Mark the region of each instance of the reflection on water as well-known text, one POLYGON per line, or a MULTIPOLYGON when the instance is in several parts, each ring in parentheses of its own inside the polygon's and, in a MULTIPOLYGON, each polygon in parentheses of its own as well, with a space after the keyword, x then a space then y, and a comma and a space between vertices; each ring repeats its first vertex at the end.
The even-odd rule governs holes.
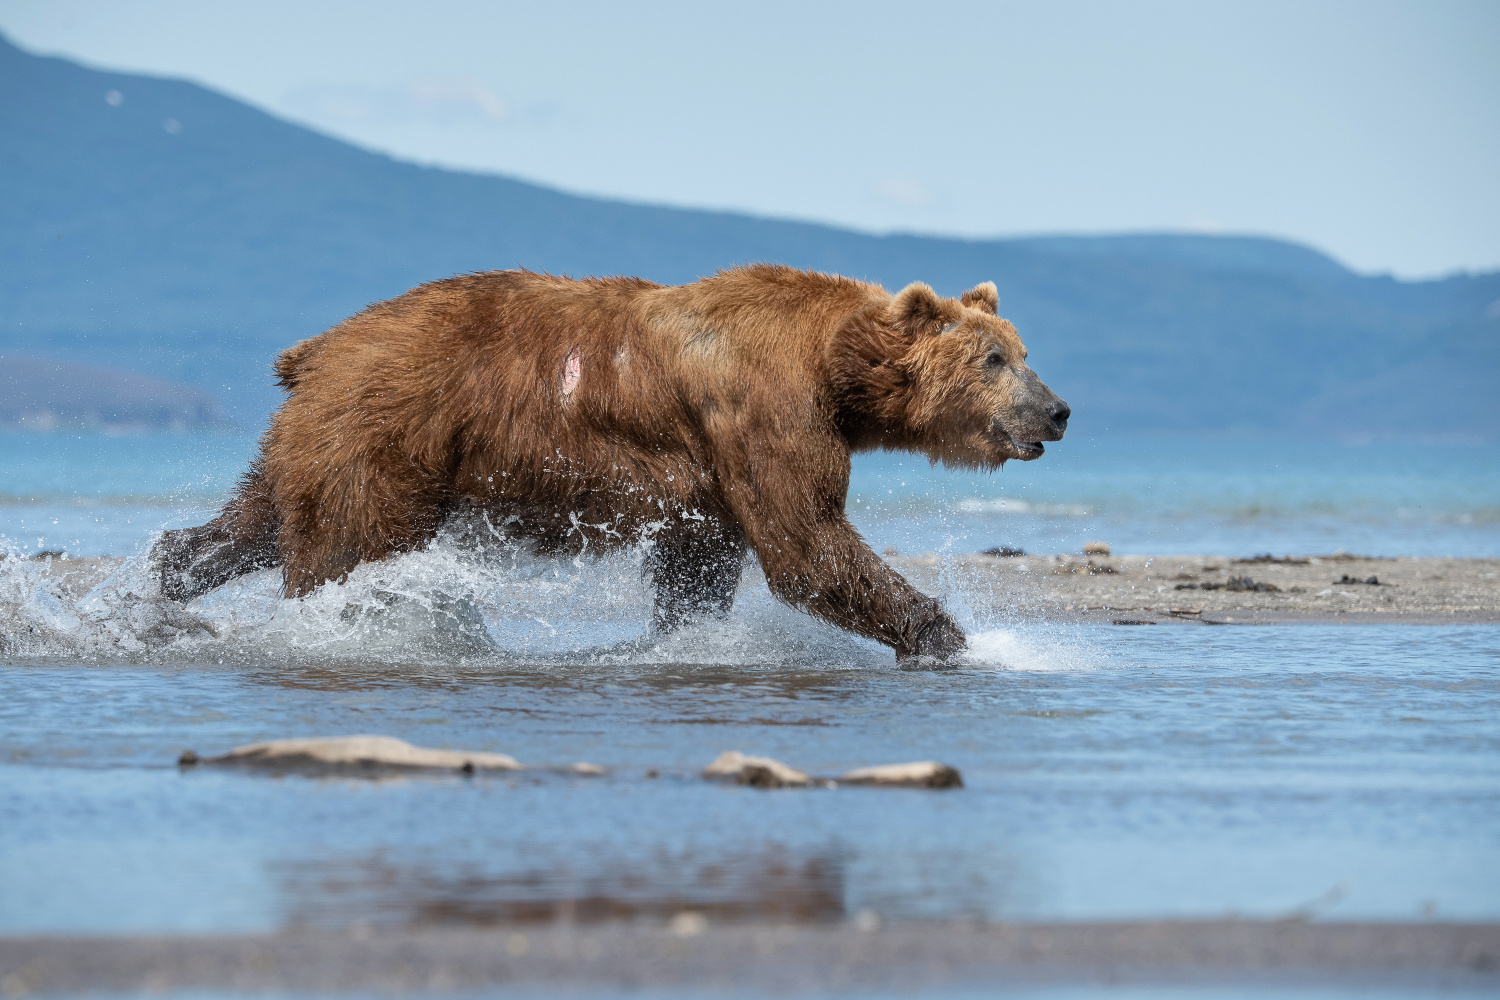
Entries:
POLYGON ((839 920, 845 917, 845 866, 842 852, 834 847, 802 851, 765 844, 740 856, 706 856, 690 851, 673 853, 661 850, 633 857, 605 851, 586 852, 548 864, 499 872, 481 862, 454 866, 397 863, 382 851, 359 857, 276 863, 274 870, 282 885, 288 926, 345 926, 356 923, 393 927, 470 926, 542 922, 596 922, 606 920, 646 920, 661 923, 686 910, 716 921, 805 922, 839 920))

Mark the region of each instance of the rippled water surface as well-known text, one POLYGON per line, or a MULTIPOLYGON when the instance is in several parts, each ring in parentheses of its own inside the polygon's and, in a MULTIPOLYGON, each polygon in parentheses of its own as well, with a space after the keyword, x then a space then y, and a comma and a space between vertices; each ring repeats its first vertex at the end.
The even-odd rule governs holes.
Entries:
MULTIPOLYGON (((973 637, 971 656, 950 672, 900 672, 890 653, 773 603, 750 565, 731 620, 653 638, 637 553, 598 563, 551 563, 503 546, 479 553, 453 541, 360 571, 304 601, 280 601, 274 573, 255 574, 179 610, 154 601, 141 553, 160 527, 206 519, 241 469, 249 438, 74 438, 0 437, 0 528, 14 557, 0 563, 0 599, 11 616, 0 656, 0 932, 257 930, 302 925, 448 926, 531 920, 662 919, 689 908, 715 919, 847 920, 866 910, 891 920, 959 917, 1077 919, 1176 916, 1500 920, 1500 627, 1114 627, 1028 623, 954 581, 942 593, 973 637), (177 768, 183 748, 210 754, 259 739, 360 733, 390 734, 420 745, 502 751, 536 767, 515 775, 319 778, 177 768), (706 783, 698 772, 726 748, 769 755, 821 776, 871 764, 935 758, 961 768, 966 787, 944 792, 843 787, 770 791, 706 783), (127 557, 119 565, 22 558, 45 548, 127 557), (547 769, 582 759, 608 769, 594 779, 547 769), (93 575, 64 587, 55 570, 88 564, 93 575)), ((1365 447, 1139 442, 1140 454, 1085 441, 983 482, 884 457, 857 466, 850 511, 875 545, 942 552, 1018 543, 1033 551, 1068 550, 1101 535, 1123 550, 1500 554, 1496 457, 1483 446, 1449 446, 1399 458, 1421 467, 1393 473, 1392 455, 1365 447)))
MULTIPOLYGON (((369 662, 138 665, 13 662, 0 671, 0 929, 251 929, 361 921, 411 925, 615 917, 663 919, 686 907, 720 918, 844 919, 866 908, 892 919, 957 916, 1063 918, 1250 915, 1500 918, 1500 628, 1310 627, 1116 629, 1108 627, 998 630, 978 637, 979 659, 958 672, 900 672, 876 652, 829 663, 814 649, 779 663, 660 662, 644 651, 607 663, 502 659, 451 666, 369 662), (610 769, 602 779, 539 772, 500 777, 435 776, 374 781, 180 770, 173 763, 183 747, 205 753, 272 736, 381 732, 424 745, 505 751, 537 766, 591 760, 610 769), (819 775, 863 765, 934 757, 960 767, 967 787, 949 792, 848 788, 771 791, 706 784, 697 772, 722 749, 767 753, 819 775)), ((707 661, 722 636, 686 638, 707 661)))

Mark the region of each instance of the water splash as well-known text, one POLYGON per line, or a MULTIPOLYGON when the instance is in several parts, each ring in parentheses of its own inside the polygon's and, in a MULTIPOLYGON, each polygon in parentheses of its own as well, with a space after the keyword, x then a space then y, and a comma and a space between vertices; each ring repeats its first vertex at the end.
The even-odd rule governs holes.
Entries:
POLYGON ((281 662, 323 665, 346 663, 534 667, 587 663, 610 665, 686 664, 837 668, 891 666, 890 651, 806 616, 772 599, 757 566, 746 565, 733 613, 725 619, 706 619, 664 636, 651 630, 652 591, 642 572, 645 547, 599 559, 557 560, 533 556, 523 545, 456 532, 442 534, 425 549, 357 567, 342 585, 326 585, 300 601, 280 598, 278 570, 248 574, 184 606, 161 598, 147 544, 130 557, 38 560, 11 552, 0 564, 0 652, 12 657, 166 664, 281 662))
POLYGON ((976 669, 1003 670, 1028 673, 1081 672, 1102 669, 1108 665, 1101 650, 1092 644, 1080 640, 1072 628, 1031 626, 1023 628, 989 629, 969 632, 969 648, 965 658, 965 665, 976 669))
MULTIPOLYGON (((476 531, 470 526, 446 530, 423 550, 358 566, 341 585, 325 585, 303 599, 282 599, 276 569, 249 574, 184 605, 161 598, 150 552, 154 537, 128 558, 38 559, 13 550, 0 563, 0 652, 10 657, 163 664, 254 663, 456 666, 545 669, 572 664, 611 666, 689 665, 819 669, 890 668, 896 665, 891 652, 773 600, 753 559, 745 567, 730 616, 705 619, 666 635, 651 629, 652 590, 642 571, 650 543, 598 559, 544 559, 494 529, 476 531)), ((1077 638, 1030 626, 1019 629, 996 614, 1007 603, 952 568, 946 551, 937 557, 936 582, 945 604, 970 634, 970 651, 949 667, 960 669, 1041 671, 1093 669, 1077 638)))

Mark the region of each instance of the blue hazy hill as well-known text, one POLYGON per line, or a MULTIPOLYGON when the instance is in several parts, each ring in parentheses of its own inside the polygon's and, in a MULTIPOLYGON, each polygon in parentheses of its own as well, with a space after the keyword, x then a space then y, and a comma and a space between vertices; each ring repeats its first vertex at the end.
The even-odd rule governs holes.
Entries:
POLYGON ((1413 283, 1355 274, 1310 248, 1271 239, 1185 235, 959 240, 904 235, 876 236, 811 224, 584 198, 509 179, 411 165, 326 137, 189 82, 96 70, 27 53, 0 40, 0 352, 88 363, 190 384, 214 394, 241 422, 256 424, 280 399, 269 377, 275 352, 413 284, 461 272, 517 266, 575 275, 628 273, 675 284, 742 262, 772 260, 875 280, 893 289, 920 278, 950 295, 988 278, 999 284, 1003 314, 1017 322, 1038 370, 1073 406, 1080 429, 1250 429, 1280 432, 1498 433, 1500 421, 1500 272, 1413 283))

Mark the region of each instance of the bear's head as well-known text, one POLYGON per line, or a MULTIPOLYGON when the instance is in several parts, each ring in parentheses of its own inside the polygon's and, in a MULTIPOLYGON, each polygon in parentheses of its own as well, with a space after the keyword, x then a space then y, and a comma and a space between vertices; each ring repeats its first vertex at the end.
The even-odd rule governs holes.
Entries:
POLYGON ((862 383, 858 390, 861 429, 859 445, 916 451, 949 465, 992 469, 1011 459, 1030 461, 1044 454, 1044 442, 1063 438, 1071 409, 1026 365, 1027 352, 1012 323, 998 317, 998 293, 993 282, 984 282, 956 299, 939 297, 927 284, 910 284, 881 307, 852 318, 843 341, 854 350, 845 371, 862 383))

